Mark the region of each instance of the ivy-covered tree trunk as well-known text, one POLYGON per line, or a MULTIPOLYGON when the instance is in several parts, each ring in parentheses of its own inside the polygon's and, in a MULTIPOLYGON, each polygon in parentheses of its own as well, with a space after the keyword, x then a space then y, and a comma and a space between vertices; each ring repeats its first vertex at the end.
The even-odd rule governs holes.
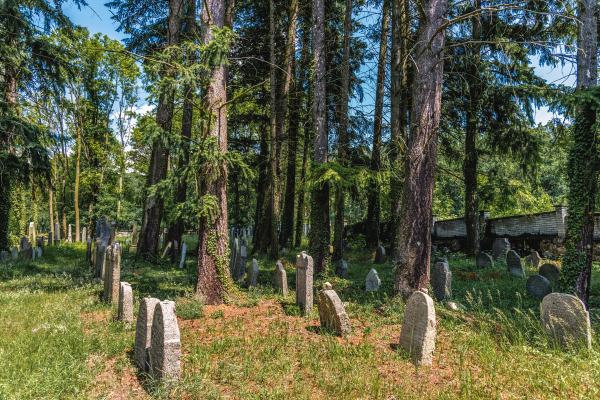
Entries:
POLYGON ((415 56, 416 71, 413 89, 413 101, 411 115, 411 132, 407 151, 406 176, 404 182, 397 261, 395 265, 395 279, 394 292, 406 299, 415 291, 426 287, 429 281, 433 193, 438 134, 441 109, 442 81, 445 34, 445 29, 440 29, 444 23, 448 5, 447 0, 426 0, 422 3, 422 14, 419 19, 415 56))
MULTIPOLYGON (((598 167, 597 138, 595 126, 596 119, 596 109, 589 100, 581 105, 572 128, 572 142, 568 162, 568 183, 569 187, 568 204, 567 234, 564 255, 562 261, 562 272, 559 283, 559 290, 569 293, 573 291, 587 306, 589 298, 593 244, 595 201, 597 193, 598 167)), ((579 0, 578 5, 578 19, 577 86, 578 90, 594 87, 597 83, 597 2, 593 0, 579 0)))
MULTIPOLYGON (((227 295, 232 289, 232 282, 229 275, 228 264, 229 249, 228 242, 227 183, 227 166, 224 160, 214 176, 207 176, 201 186, 202 196, 211 195, 216 198, 218 209, 216 215, 210 218, 206 216, 200 218, 200 223, 198 241, 198 273, 196 291, 202 294, 206 304, 217 305, 223 303, 227 295)), ((209 115, 212 115, 211 121, 207 121, 210 125, 209 135, 217 138, 218 148, 223 154, 227 151, 226 77, 224 65, 220 65, 213 68, 209 75, 212 82, 201 90, 204 95, 203 105, 209 115)), ((225 21, 225 0, 205 0, 201 13, 202 27, 202 41, 206 46, 212 39, 212 25, 223 29, 225 21)))

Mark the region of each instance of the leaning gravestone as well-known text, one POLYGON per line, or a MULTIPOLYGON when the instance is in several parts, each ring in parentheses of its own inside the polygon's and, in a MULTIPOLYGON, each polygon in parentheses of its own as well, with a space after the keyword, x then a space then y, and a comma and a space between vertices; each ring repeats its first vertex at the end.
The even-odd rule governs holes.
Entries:
POLYGON ((526 276, 524 270, 520 257, 514 250, 510 250, 507 255, 506 259, 509 270, 511 275, 522 278, 526 276))
POLYGON ((240 251, 237 258, 238 263, 235 278, 237 280, 243 280, 246 272, 247 264, 247 259, 246 248, 245 246, 241 246, 240 251))
POLYGON ((494 243, 493 246, 492 251, 492 255, 494 260, 503 259, 507 257, 507 254, 511 248, 511 246, 507 238, 497 238, 494 243))
POLYGON ((97 278, 104 279, 105 273, 105 260, 106 246, 100 244, 96 246, 95 253, 95 277, 97 278))
POLYGON ((493 258, 487 254, 483 252, 479 252, 476 258, 477 269, 478 268, 493 268, 494 266, 493 258))
POLYGON ((167 246, 165 248, 161 257, 163 259, 169 254, 172 246, 172 242, 168 242, 167 246))
POLYGON ((8 251, 1 251, 0 254, 0 262, 5 263, 3 262, 7 262, 9 258, 9 254, 8 251))
POLYGON ((18 247, 16 246, 14 246, 12 250, 12 258, 11 256, 12 261, 17 261, 18 259, 18 247))
POLYGON ((257 283, 258 271, 258 264, 256 259, 252 259, 252 264, 250 269, 248 269, 248 273, 246 279, 246 283, 248 287, 256 287, 257 283))
POLYGON ((584 346, 589 349, 591 346, 591 330, 589 314, 586 310, 583 302, 576 297, 571 295, 560 293, 552 293, 545 297, 541 304, 541 322, 550 341, 566 348, 584 346))
POLYGON ((385 258, 385 250, 383 246, 379 245, 376 250, 376 254, 374 263, 377 264, 381 264, 384 262, 385 258))
POLYGON ((451 288, 452 274, 447 263, 441 262, 435 264, 434 270, 431 276, 431 284, 433 291, 433 293, 437 301, 440 302, 451 297, 451 288))
POLYGON ((288 296, 287 295, 287 275, 285 270, 282 264, 278 262, 276 265, 275 273, 274 286, 277 293, 281 292, 284 297, 288 296))
POLYGON ((180 263, 179 267, 182 269, 185 263, 186 254, 187 246, 185 242, 183 242, 182 247, 180 263))
POLYGON ((129 323, 133 323, 133 299, 132 288, 130 284, 126 282, 120 282, 119 289, 118 315, 118 319, 125 322, 129 323))
POLYGON ((151 330, 155 308, 155 307, 161 301, 155 298, 148 297, 141 299, 136 325, 135 342, 135 360, 137 365, 140 370, 145 371, 149 371, 149 365, 148 350, 151 344, 151 330))
POLYGON ((351 332, 351 327, 349 319, 344 307, 337 294, 332 288, 331 283, 327 282, 323 286, 323 290, 319 291, 318 302, 318 309, 321 326, 330 330, 335 330, 336 334, 340 336, 351 332))
POLYGON ((539 275, 540 275, 544 277, 553 285, 559 280, 561 273, 561 272, 557 265, 550 263, 545 263, 540 267, 539 271, 539 275))
POLYGON ((416 291, 411 296, 407 304, 402 323, 400 336, 399 347, 409 353, 413 360, 418 365, 430 365, 433 360, 433 353, 435 348, 436 330, 436 325, 435 310, 433 300, 426 294, 420 291, 416 291))
POLYGON ((231 276, 235 278, 237 270, 237 265, 238 245, 238 240, 236 237, 233 241, 231 252, 230 263, 229 267, 231 276))
POLYGON ((119 296, 120 271, 121 265, 121 244, 118 242, 114 242, 107 248, 107 257, 104 284, 104 299, 110 303, 117 303, 119 296))
POLYGON ((336 265, 336 276, 337 276, 344 279, 346 278, 347 272, 348 267, 346 261, 345 261, 342 259, 338 261, 336 265))
POLYGON ((525 265, 528 266, 530 265, 536 268, 540 267, 542 263, 542 260, 537 251, 532 251, 530 255, 526 257, 525 261, 525 265))
POLYGON ((381 283, 380 279, 376 270, 375 269, 371 269, 366 279, 366 290, 369 291, 378 291, 380 283, 381 283))
POLYGON ((528 278, 526 285, 527 292, 532 296, 537 298, 542 299, 549 294, 552 293, 552 284, 544 277, 540 275, 533 275, 528 278))
POLYGON ((149 350, 150 356, 150 374, 153 379, 165 381, 175 381, 179 379, 180 369, 181 348, 180 335, 176 315, 175 302, 166 300, 156 304, 151 329, 151 345, 149 350))
POLYGON ((301 254, 296 257, 296 304, 299 304, 303 309, 306 315, 311 313, 313 306, 313 258, 303 251, 301 254))

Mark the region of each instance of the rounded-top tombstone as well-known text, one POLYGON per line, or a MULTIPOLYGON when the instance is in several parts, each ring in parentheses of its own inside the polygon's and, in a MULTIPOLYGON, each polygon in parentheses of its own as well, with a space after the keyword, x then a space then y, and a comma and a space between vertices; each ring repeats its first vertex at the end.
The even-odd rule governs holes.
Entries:
POLYGON ((351 329, 350 321, 343 305, 336 292, 331 289, 331 284, 325 283, 323 286, 323 290, 319 291, 318 303, 318 307, 321 326, 335 331, 338 336, 342 336, 343 334, 350 333, 351 329))
POLYGON ((176 317, 175 302, 166 300, 156 303, 151 330, 150 363, 150 374, 155 379, 167 381, 175 381, 179 379, 180 369, 181 347, 180 334, 176 317))
POLYGON ((433 353, 435 348, 436 330, 436 321, 434 304, 432 298, 426 294, 420 291, 416 291, 409 298, 403 318, 400 337, 399 346, 410 354, 414 362, 418 365, 430 365, 433 360, 433 353))
POLYGON ((433 291, 433 293, 437 301, 442 301, 451 297, 451 290, 452 274, 447 263, 443 262, 437 262, 435 266, 434 270, 431 276, 431 284, 433 291))
POLYGON ((386 252, 385 254, 385 249, 383 246, 379 245, 376 250, 376 254, 374 263, 376 264, 380 264, 384 263, 386 252))
POLYGON ((557 265, 556 265, 552 263, 545 263, 540 267, 539 271, 539 275, 543 276, 553 285, 558 281, 561 274, 561 272, 557 265))
POLYGON ((549 294, 552 293, 552 286, 550 282, 544 277, 540 275, 533 275, 528 278, 526 285, 527 291, 530 295, 539 299, 542 299, 549 294))
POLYGON ((139 369, 143 371, 148 371, 149 367, 148 350, 151 344, 151 330, 155 308, 156 304, 161 300, 154 298, 148 297, 141 299, 136 325, 135 340, 135 360, 139 369))
POLYGON ((583 302, 576 297, 571 295, 560 293, 552 293, 545 297, 541 304, 541 316, 542 324, 550 341, 559 345, 567 348, 583 346, 589 349, 591 346, 591 330, 589 314, 586 310, 583 302))
POLYGON ((477 254, 476 260, 477 268, 493 268, 494 266, 493 258, 489 255, 487 253, 481 252, 477 254))
POLYGON ((514 250, 510 250, 507 255, 506 259, 509 271, 511 275, 522 278, 526 276, 524 270, 520 257, 514 250))

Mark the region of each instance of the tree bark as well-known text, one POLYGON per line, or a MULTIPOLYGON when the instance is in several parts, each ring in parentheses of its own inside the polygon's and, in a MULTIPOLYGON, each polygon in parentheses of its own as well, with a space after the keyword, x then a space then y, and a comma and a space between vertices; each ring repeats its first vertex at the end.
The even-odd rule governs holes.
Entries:
POLYGON ((267 105, 265 89, 262 96, 263 102, 263 106, 261 122, 260 137, 260 152, 258 158, 259 170, 259 174, 257 182, 257 199, 255 217, 255 228, 253 234, 253 247, 252 254, 254 254, 258 251, 264 252, 263 247, 262 228, 264 224, 264 219, 266 215, 265 198, 265 189, 268 183, 268 172, 269 148, 267 140, 267 118, 266 113, 267 105))
POLYGON ((440 119, 445 35, 445 29, 441 29, 447 10, 447 0, 424 0, 422 4, 415 51, 416 70, 413 91, 413 100, 411 116, 411 133, 408 146, 406 176, 403 189, 400 229, 398 244, 394 292, 406 299, 415 291, 425 287, 429 281, 431 242, 432 204, 438 132, 440 119))
MULTIPOLYGON (((206 177, 201 186, 202 195, 212 194, 218 201, 218 214, 212 218, 204 217, 200 218, 198 245, 198 273, 196 291, 202 294, 206 304, 222 304, 227 293, 226 286, 232 283, 228 271, 228 252, 227 173, 227 166, 224 161, 214 177, 206 177)), ((227 150, 226 78, 223 64, 211 68, 210 73, 211 83, 201 89, 204 95, 203 106, 211 117, 209 135, 217 138, 218 150, 224 154, 227 150)), ((201 13, 202 27, 202 41, 206 46, 212 39, 211 25, 223 29, 225 22, 225 0, 205 0, 201 13)))
MULTIPOLYGON (((262 228, 268 230, 270 247, 270 257, 275 260, 278 255, 278 233, 277 228, 279 212, 278 185, 279 187, 278 176, 279 178, 278 169, 277 144, 278 140, 277 133, 277 78, 276 64, 277 60, 276 56, 275 35, 275 16, 274 0, 270 0, 270 85, 270 142, 271 146, 270 157, 270 163, 268 193, 269 202, 268 209, 269 215, 266 225, 262 228)), ((263 238, 267 234, 267 230, 262 230, 263 238)))
POLYGON ((77 124, 77 148, 76 171, 75 181, 74 200, 75 222, 75 242, 79 242, 80 232, 79 191, 80 177, 80 167, 81 151, 82 141, 81 128, 78 122, 77 124))

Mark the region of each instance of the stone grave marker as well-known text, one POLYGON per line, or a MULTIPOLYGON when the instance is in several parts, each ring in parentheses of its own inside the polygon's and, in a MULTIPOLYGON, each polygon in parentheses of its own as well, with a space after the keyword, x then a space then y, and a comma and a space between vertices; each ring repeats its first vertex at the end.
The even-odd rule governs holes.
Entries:
POLYGON ((126 282, 120 282, 119 289, 118 314, 118 319, 124 322, 131 323, 133 322, 133 297, 132 288, 130 284, 126 282))
POLYGON ((180 334, 176 317, 175 302, 166 300, 156 304, 151 329, 151 345, 149 350, 150 356, 150 374, 155 380, 170 381, 178 381, 180 373, 180 367, 181 349, 180 334))
POLYGON ((136 325, 135 342, 135 360, 139 369, 147 372, 149 368, 148 350, 151 344, 151 331, 156 304, 161 301, 155 298, 147 297, 148 298, 141 298, 136 325))
POLYGON ((170 253, 172 245, 172 242, 168 242, 167 246, 165 248, 161 257, 163 259, 170 253))
POLYGON ((45 253, 45 243, 44 236, 40 236, 38 239, 38 243, 37 241, 36 244, 38 248, 41 247, 42 251, 42 253, 45 253))
POLYGON ((83 227, 82 232, 81 241, 82 241, 86 240, 86 242, 88 238, 87 231, 87 227, 83 227))
POLYGON ((105 275, 105 264, 106 246, 100 244, 95 247, 95 258, 96 256, 95 265, 95 277, 97 278, 104 279, 105 275))
POLYGON ((522 278, 526 277, 525 276, 524 268, 523 267, 520 256, 513 250, 510 250, 506 257, 507 264, 511 275, 522 278))
POLYGON ((34 241, 36 236, 35 233, 35 224, 34 222, 30 222, 28 228, 28 237, 31 242, 33 242, 34 241))
POLYGON ((296 258, 296 304, 299 304, 304 310, 305 314, 309 314, 312 310, 313 306, 313 258, 303 251, 296 258))
POLYGON ((101 242, 99 238, 98 238, 93 242, 92 259, 92 266, 94 270, 94 274, 96 275, 96 266, 97 256, 99 249, 100 244, 101 246, 101 242))
POLYGON ((526 257, 525 261, 525 265, 528 266, 530 265, 536 267, 534 268, 538 268, 540 267, 542 263, 542 259, 537 251, 532 251, 530 255, 526 257))
POLYGON ((16 246, 14 246, 12 250, 12 261, 17 261, 18 259, 18 247, 16 246))
POLYGON ((232 243, 232 247, 231 252, 229 267, 230 271, 230 275, 235 278, 237 270, 237 266, 238 244, 238 240, 239 239, 235 238, 232 243))
POLYGON ((385 250, 383 246, 379 245, 376 250, 376 254, 374 263, 377 264, 381 264, 384 262, 385 258, 385 250))
POLYGON ((433 262, 435 266, 438 262, 443 262, 448 263, 446 256, 439 256, 435 258, 433 262))
POLYGON ((43 248, 39 247, 37 249, 37 256, 38 258, 42 257, 42 249, 43 248))
POLYGON ((107 248, 106 255, 106 263, 104 283, 104 299, 110 303, 114 303, 118 302, 119 294, 120 273, 121 263, 121 244, 118 242, 114 242, 107 248))
POLYGON ((336 267, 336 276, 345 279, 347 275, 347 268, 348 270, 347 262, 342 259, 337 262, 336 267))
POLYGON ((450 298, 452 294, 451 287, 452 278, 452 274, 449 267, 447 263, 441 262, 436 263, 430 280, 434 295, 437 301, 440 302, 450 298))
POLYGON ((177 240, 174 240, 173 243, 173 257, 176 258, 179 252, 179 245, 177 240))
POLYGON ((35 259, 37 254, 36 249, 36 248, 30 245, 31 253, 31 259, 33 260, 35 259))
POLYGON ((112 222, 110 225, 109 241, 109 245, 116 241, 116 222, 112 222))
POLYGON ((582 346, 587 348, 591 348, 591 330, 589 314, 586 310, 583 302, 576 297, 571 295, 560 293, 553 293, 546 296, 541 303, 541 319, 546 333, 551 343, 555 343, 562 347, 567 348, 582 346))
POLYGON ((497 238, 493 244, 492 253, 493 260, 504 259, 508 256, 507 255, 511 248, 511 246, 507 238, 497 238))
POLYGON ((533 275, 528 278, 526 283, 526 287, 527 291, 530 295, 539 299, 542 299, 549 294, 552 293, 552 284, 544 277, 540 275, 533 275))
POLYGON ((111 232, 111 228, 109 220, 105 216, 101 216, 97 221, 96 226, 96 231, 95 238, 100 239, 101 243, 105 247, 109 245, 110 234, 111 232))
POLYGON ((366 290, 369 291, 378 291, 381 281, 376 270, 375 269, 371 269, 366 279, 366 290))
POLYGON ((67 241, 68 243, 72 243, 72 225, 70 224, 68 224, 68 228, 67 241))
POLYGON ((134 222, 132 236, 132 244, 129 249, 129 253, 135 253, 137 252, 138 232, 137 220, 135 221, 134 222))
POLYGON ((86 243, 86 261, 90 261, 91 257, 92 242, 91 238, 87 238, 86 243))
POLYGON ((33 251, 31 246, 30 246, 23 250, 23 260, 28 260, 33 258, 33 251))
POLYGON ((493 258, 489 255, 488 254, 483 252, 479 252, 476 258, 477 269, 478 268, 493 268, 494 266, 493 258))
POLYGON ((418 365, 430 365, 433 360, 433 353, 435 348, 436 330, 436 321, 434 304, 432 298, 420 291, 415 291, 410 297, 406 307, 401 327, 399 346, 411 355, 414 362, 418 365))
POLYGON ((60 241, 60 226, 58 222, 55 223, 54 236, 54 241, 60 241))
POLYGON ((332 288, 331 283, 327 282, 323 285, 323 290, 319 291, 318 298, 318 307, 320 322, 321 326, 330 330, 334 330, 338 336, 342 336, 351 332, 351 327, 349 319, 344 307, 337 294, 332 288))
POLYGON ((182 246, 180 263, 179 267, 182 268, 184 267, 185 261, 187 246, 185 242, 183 242, 182 246))
POLYGON ((258 264, 256 259, 254 259, 253 258, 251 267, 248 271, 246 278, 246 283, 248 287, 256 287, 257 285, 258 269, 258 264))
POLYGON ((281 250, 280 257, 281 258, 285 257, 286 252, 286 248, 285 247, 281 250))
POLYGON ((237 280, 243 280, 246 273, 247 264, 247 260, 246 247, 241 245, 240 250, 240 251, 237 258, 238 265, 237 266, 235 278, 237 280))
POLYGON ((0 254, 0 262, 5 263, 3 262, 7 262, 9 258, 9 254, 8 251, 1 251, 0 254))
POLYGON ((30 245, 28 241, 27 237, 23 236, 20 239, 19 246, 21 251, 22 251, 29 247, 30 245))
POLYGON ((275 270, 275 274, 274 285, 276 292, 281 292, 284 297, 288 296, 287 295, 287 276, 286 272, 281 263, 277 262, 275 270))
POLYGON ((552 263, 545 263, 540 267, 539 271, 539 275, 544 276, 553 286, 559 280, 561 273, 561 272, 557 265, 556 265, 552 263))

